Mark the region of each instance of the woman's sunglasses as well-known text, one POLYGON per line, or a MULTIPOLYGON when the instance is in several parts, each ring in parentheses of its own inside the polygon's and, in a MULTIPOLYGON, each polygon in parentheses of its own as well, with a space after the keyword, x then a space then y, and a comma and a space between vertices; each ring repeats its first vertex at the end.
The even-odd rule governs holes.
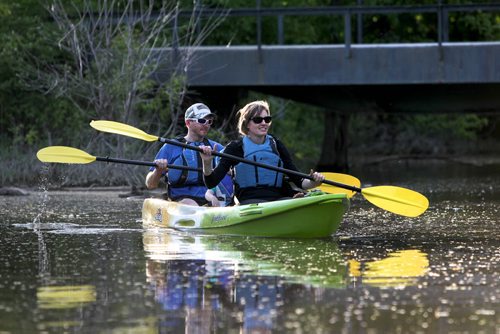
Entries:
POLYGON ((272 116, 268 116, 264 117, 257 116, 252 118, 251 119, 254 123, 259 124, 263 121, 266 123, 270 123, 272 120, 272 116))
POLYGON ((188 119, 194 121, 195 121, 200 124, 212 125, 213 123, 213 119, 205 119, 203 118, 199 119, 193 118, 188 119))

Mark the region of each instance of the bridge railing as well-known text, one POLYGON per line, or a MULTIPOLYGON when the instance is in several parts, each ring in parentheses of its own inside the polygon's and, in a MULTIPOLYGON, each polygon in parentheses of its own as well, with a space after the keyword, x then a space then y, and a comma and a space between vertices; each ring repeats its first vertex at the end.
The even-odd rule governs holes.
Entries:
MULTIPOLYGON (((284 45, 284 18, 288 16, 343 16, 344 44, 346 50, 346 54, 349 58, 351 52, 353 24, 352 16, 356 16, 357 28, 357 43, 363 43, 362 19, 363 15, 378 14, 414 14, 432 13, 436 15, 437 37, 436 43, 441 48, 442 44, 449 41, 449 14, 456 12, 468 13, 473 12, 496 12, 500 13, 500 3, 474 4, 455 5, 453 4, 442 4, 440 0, 434 5, 411 5, 389 6, 366 6, 362 5, 348 6, 296 7, 274 8, 269 8, 261 7, 260 0, 256 0, 256 8, 217 9, 205 8, 201 6, 194 8, 194 11, 179 11, 178 16, 183 17, 194 15, 201 18, 213 17, 219 15, 230 17, 252 17, 256 18, 256 46, 260 50, 263 44, 262 39, 263 26, 262 25, 262 18, 267 17, 275 17, 277 25, 277 45, 284 45)), ((175 24, 173 28, 174 36, 178 36, 178 28, 177 24, 178 20, 174 20, 175 24)), ((177 45, 174 37, 174 47, 177 45)), ((360 4, 363 0, 358 0, 360 4)))

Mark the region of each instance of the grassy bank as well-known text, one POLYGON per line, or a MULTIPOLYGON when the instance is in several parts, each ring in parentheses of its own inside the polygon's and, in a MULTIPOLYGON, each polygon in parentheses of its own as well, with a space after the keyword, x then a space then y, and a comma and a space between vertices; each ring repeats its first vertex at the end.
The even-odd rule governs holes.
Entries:
MULTIPOLYGON (((76 164, 71 165, 63 164, 46 164, 39 161, 36 157, 36 149, 21 152, 18 148, 13 147, 1 150, 0 169, 0 187, 13 186, 35 188, 42 184, 46 187, 57 189, 63 187, 100 187, 121 186, 142 188, 144 184, 144 179, 149 167, 97 162, 82 165, 76 164)), ((479 167, 491 165, 500 165, 500 143, 479 141, 466 150, 462 145, 460 152, 455 153, 415 154, 408 154, 403 152, 388 154, 372 154, 368 151, 360 150, 353 150, 349 155, 350 166, 355 170, 359 170, 363 168, 376 168, 398 161, 412 161, 429 162, 438 161, 456 164, 462 164, 479 167)))

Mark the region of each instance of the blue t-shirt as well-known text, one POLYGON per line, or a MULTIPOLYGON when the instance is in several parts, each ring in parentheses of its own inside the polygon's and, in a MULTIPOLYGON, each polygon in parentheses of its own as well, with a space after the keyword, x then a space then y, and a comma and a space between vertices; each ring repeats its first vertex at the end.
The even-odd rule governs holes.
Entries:
MULTIPOLYGON (((177 169, 169 168, 167 175, 164 173, 167 178, 169 198, 173 200, 183 197, 192 197, 204 199, 207 189, 203 181, 202 171, 185 171, 177 169)), ((163 145, 157 154, 154 160, 161 159, 166 159, 169 165, 182 165, 202 169, 202 162, 198 151, 192 150, 167 143, 163 145)), ((208 140, 209 145, 219 153, 223 148, 221 144, 211 140, 208 140)), ((206 142, 188 142, 187 144, 198 147, 207 144, 206 142)), ((155 169, 151 166, 150 171, 155 169)))

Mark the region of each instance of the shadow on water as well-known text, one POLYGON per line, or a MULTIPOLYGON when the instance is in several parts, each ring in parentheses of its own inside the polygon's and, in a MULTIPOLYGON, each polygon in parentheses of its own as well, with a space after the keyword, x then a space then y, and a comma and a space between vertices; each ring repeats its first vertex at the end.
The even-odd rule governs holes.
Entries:
POLYGON ((414 219, 399 217, 372 206, 359 196, 355 197, 340 229, 332 238, 311 240, 250 238, 194 235, 163 229, 144 229, 139 221, 142 199, 120 199, 116 191, 41 191, 26 197, 0 198, 0 332, 22 333, 43 332, 53 333, 70 332, 312 332, 316 333, 349 332, 393 333, 416 332, 493 333, 498 330, 499 317, 498 298, 500 290, 498 282, 500 252, 497 223, 500 194, 498 187, 500 179, 496 170, 464 171, 440 165, 425 170, 421 167, 390 167, 399 173, 384 178, 384 172, 375 170, 359 174, 364 185, 392 184, 418 190, 429 197, 431 205, 426 214, 414 219))

